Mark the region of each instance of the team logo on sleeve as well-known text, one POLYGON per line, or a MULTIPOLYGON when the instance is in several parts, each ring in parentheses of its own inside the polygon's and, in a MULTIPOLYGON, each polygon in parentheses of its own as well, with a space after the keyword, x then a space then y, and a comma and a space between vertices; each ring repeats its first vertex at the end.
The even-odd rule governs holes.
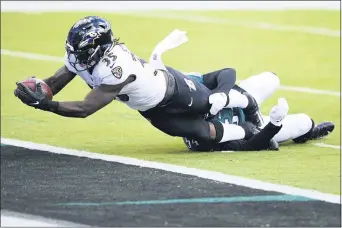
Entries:
POLYGON ((190 92, 195 91, 196 91, 196 86, 195 85, 191 80, 184 78, 184 79, 190 90, 190 92))
POLYGON ((116 67, 111 70, 111 71, 114 76, 119 79, 122 77, 122 68, 119 66, 116 67))

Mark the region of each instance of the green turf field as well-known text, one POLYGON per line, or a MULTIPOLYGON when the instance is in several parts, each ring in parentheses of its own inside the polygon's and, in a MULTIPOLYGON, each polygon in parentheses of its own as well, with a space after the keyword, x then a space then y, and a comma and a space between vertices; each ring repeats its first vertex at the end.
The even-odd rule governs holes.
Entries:
MULTIPOLYGON (((1 13, 1 49, 42 54, 62 57, 67 33, 72 24, 81 17, 91 14, 95 14, 106 17, 111 21, 114 32, 140 57, 147 59, 156 44, 175 28, 188 31, 189 42, 164 54, 164 62, 180 70, 205 72, 224 67, 234 67, 237 71, 239 80, 263 71, 272 71, 278 74, 282 85, 305 87, 323 90, 340 91, 340 37, 285 31, 265 30, 221 23, 204 23, 179 19, 150 18, 142 15, 126 15, 93 13, 57 13, 41 14, 1 13)), ((223 153, 188 153, 181 139, 169 137, 155 129, 137 113, 118 103, 113 103, 97 113, 85 119, 66 118, 33 109, 24 105, 13 96, 15 82, 32 75, 42 78, 52 75, 62 63, 37 60, 1 55, 1 136, 6 137, 65 147, 164 162, 211 170, 273 182, 338 194, 340 193, 340 151, 336 149, 318 147, 312 144, 300 145, 286 144, 277 152, 223 153)), ((171 13, 191 18, 202 17, 226 20, 273 23, 279 25, 317 27, 340 30, 339 11, 302 11, 256 12, 201 12, 171 13)), ((262 110, 266 115, 279 96, 287 98, 291 113, 306 112, 316 121, 332 120, 336 125, 336 129, 329 137, 318 142, 334 145, 340 145, 340 97, 280 90, 262 106, 262 110)), ((77 77, 66 89, 56 96, 54 100, 81 100, 90 89, 77 77)))

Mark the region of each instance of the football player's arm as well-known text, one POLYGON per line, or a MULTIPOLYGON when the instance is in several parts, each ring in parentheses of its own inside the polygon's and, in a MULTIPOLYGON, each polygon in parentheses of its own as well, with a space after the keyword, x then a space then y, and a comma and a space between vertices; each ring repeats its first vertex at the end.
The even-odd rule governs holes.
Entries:
POLYGON ((76 74, 75 73, 70 71, 64 64, 60 69, 58 69, 56 73, 50 77, 43 80, 51 89, 53 94, 54 95, 58 94, 58 92, 62 90, 71 80, 75 78, 76 74))
MULTIPOLYGON (((49 101, 50 105, 49 111, 65 117, 85 118, 99 110, 107 105, 113 101, 125 85, 126 85, 132 82, 136 79, 136 75, 130 75, 125 80, 120 83, 116 84, 102 84, 94 89, 90 91, 83 101, 59 102, 49 101)), ((107 77, 115 77, 111 75, 107 77)))
POLYGON ((260 130, 255 126, 252 123, 246 122, 242 126, 246 131, 250 130, 250 136, 246 135, 245 140, 233 141, 221 144, 216 146, 220 147, 224 148, 217 148, 217 149, 241 151, 253 151, 266 150, 270 148, 270 142, 273 137, 281 130, 283 121, 288 114, 289 108, 287 101, 283 98, 279 98, 277 105, 273 106, 270 112, 270 121, 264 128, 260 130))
POLYGON ((167 70, 163 62, 161 57, 164 52, 168 50, 173 49, 188 41, 188 39, 185 31, 181 31, 177 29, 173 30, 170 34, 157 44, 152 53, 149 60, 149 63, 153 68, 161 70, 168 71, 167 70))
POLYGON ((103 83, 98 87, 94 89, 85 97, 83 101, 79 101, 61 102, 49 100, 46 96, 42 91, 40 83, 37 83, 36 91, 32 91, 26 86, 22 83, 17 83, 17 85, 20 89, 20 93, 18 93, 19 98, 25 103, 29 105, 38 109, 55 113, 59 115, 67 117, 84 118, 94 113, 105 106, 112 102, 125 85, 135 80, 135 75, 130 75, 129 77, 117 84, 107 84, 103 83))
POLYGON ((269 150, 270 148, 270 142, 273 137, 281 130, 282 126, 282 125, 278 126, 274 125, 270 121, 264 128, 260 130, 260 132, 254 134, 248 139, 235 140, 217 144, 214 147, 214 151, 221 151, 225 150, 234 151, 254 151, 269 150))
MULTIPOLYGON (((221 143, 211 143, 213 142, 208 143, 200 142, 193 140, 183 139, 188 148, 193 151, 203 152, 216 151, 255 151, 266 150, 270 149, 270 142, 273 137, 281 130, 282 126, 277 126, 271 123, 271 122, 267 124, 264 129, 259 130, 254 124, 247 122, 238 127, 243 128, 244 132, 244 137, 240 137, 240 139, 236 137, 232 137, 231 140, 221 143)), ((230 133, 234 136, 237 132, 231 131, 230 133)))
POLYGON ((231 68, 224 68, 224 69, 208 73, 203 75, 203 84, 215 93, 224 92, 228 96, 229 91, 230 91, 235 84, 236 82, 236 73, 235 69, 231 68))
POLYGON ((85 118, 99 110, 107 105, 112 102, 121 90, 123 86, 122 84, 116 85, 105 85, 103 84, 89 92, 83 101, 52 102, 54 103, 51 108, 51 112, 55 113, 62 116, 69 117, 81 118, 85 118))

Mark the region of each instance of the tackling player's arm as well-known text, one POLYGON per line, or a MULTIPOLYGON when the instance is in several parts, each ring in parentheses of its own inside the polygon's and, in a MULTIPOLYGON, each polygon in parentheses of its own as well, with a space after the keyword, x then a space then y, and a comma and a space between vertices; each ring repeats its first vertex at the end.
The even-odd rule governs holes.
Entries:
POLYGON ((205 74, 203 76, 203 84, 210 89, 215 93, 223 92, 224 93, 228 96, 229 91, 230 91, 235 84, 236 80, 236 73, 235 69, 231 68, 224 68, 224 69, 205 74))
POLYGON ((71 80, 75 78, 76 74, 75 73, 70 71, 64 64, 60 69, 58 69, 56 73, 50 77, 43 80, 51 89, 53 94, 54 95, 58 94, 58 92, 62 90, 71 80))

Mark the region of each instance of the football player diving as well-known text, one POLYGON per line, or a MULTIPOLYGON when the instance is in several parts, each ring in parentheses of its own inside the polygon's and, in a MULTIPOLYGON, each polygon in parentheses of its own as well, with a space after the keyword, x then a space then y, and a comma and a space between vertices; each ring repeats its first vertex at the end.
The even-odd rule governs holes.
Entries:
MULTIPOLYGON (((196 139, 202 142, 211 142, 220 143, 237 139, 241 139, 239 135, 231 134, 231 129, 237 126, 221 122, 215 119, 204 119, 202 115, 210 114, 215 115, 222 109, 226 107, 242 107, 249 120, 255 123, 261 122, 258 113, 258 106, 253 97, 248 94, 242 94, 236 91, 230 91, 236 82, 236 73, 234 69, 227 68, 206 74, 205 80, 207 85, 202 84, 178 71, 174 70, 167 71, 154 68, 148 63, 142 60, 133 53, 113 34, 110 23, 106 19, 96 16, 88 16, 77 21, 71 28, 67 36, 65 46, 66 52, 64 57, 65 62, 55 74, 43 80, 51 89, 54 95, 58 94, 64 87, 78 75, 87 83, 92 90, 80 101, 57 101, 48 99, 47 95, 42 92, 40 82, 36 80, 36 88, 34 92, 23 83, 18 82, 14 93, 22 102, 31 107, 66 117, 79 118, 85 118, 101 109, 116 100, 124 103, 150 121, 153 126, 169 135, 196 139)), ((175 48, 185 40, 180 36, 173 39, 175 48)))
MULTIPOLYGON (((248 151, 271 150, 278 150, 278 143, 292 140, 296 143, 304 143, 310 140, 319 139, 328 135, 334 130, 334 124, 330 122, 323 122, 317 125, 308 115, 303 113, 287 115, 289 108, 286 100, 282 97, 278 102, 271 110, 269 116, 260 117, 257 122, 245 115, 244 102, 236 103, 234 108, 224 108, 215 115, 205 116, 203 118, 211 120, 215 120, 232 125, 230 133, 235 136, 235 140, 228 140, 222 143, 203 141, 193 138, 183 137, 184 142, 189 149, 193 151, 248 151)), ((252 76, 243 81, 238 85, 234 85, 229 94, 237 92, 243 94, 247 93, 251 95, 258 106, 260 105, 278 89, 280 85, 280 81, 276 74, 272 72, 264 72, 252 76)), ((150 64, 156 68, 171 71, 176 71, 170 67, 166 67, 163 62, 161 57, 164 52, 174 46, 173 38, 174 33, 182 33, 176 30, 159 43, 152 52, 150 59, 150 64)), ((206 80, 207 75, 193 72, 185 74, 190 78, 192 78, 198 82, 212 87, 206 80)))

